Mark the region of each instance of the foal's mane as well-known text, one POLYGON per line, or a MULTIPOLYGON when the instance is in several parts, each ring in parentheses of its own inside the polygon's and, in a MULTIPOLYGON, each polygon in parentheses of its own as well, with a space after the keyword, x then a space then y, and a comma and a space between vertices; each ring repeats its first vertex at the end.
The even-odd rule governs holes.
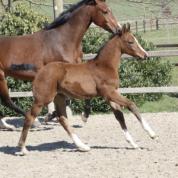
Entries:
POLYGON ((49 30, 57 27, 66 23, 71 17, 73 12, 77 9, 83 5, 86 5, 91 2, 94 2, 94 0, 81 0, 81 1, 73 5, 68 9, 60 14, 53 22, 49 24, 44 27, 44 30, 49 30))

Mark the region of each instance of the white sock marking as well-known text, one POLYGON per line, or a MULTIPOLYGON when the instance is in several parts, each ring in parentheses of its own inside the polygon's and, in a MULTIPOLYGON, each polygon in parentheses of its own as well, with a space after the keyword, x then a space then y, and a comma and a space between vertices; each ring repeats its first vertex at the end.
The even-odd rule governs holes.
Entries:
POLYGON ((74 142, 78 148, 82 151, 89 151, 90 149, 90 147, 83 143, 76 134, 72 134, 71 137, 74 142))
POLYGON ((142 118, 141 123, 143 127, 149 134, 151 138, 155 138, 156 136, 155 132, 153 131, 147 122, 143 119, 142 118))
POLYGON ((138 148, 138 145, 133 141, 132 137, 128 131, 127 130, 123 130, 124 136, 125 134, 126 139, 134 148, 138 148))
POLYGON ((0 128, 4 129, 15 130, 15 127, 12 125, 6 123, 5 120, 1 119, 0 120, 0 128))

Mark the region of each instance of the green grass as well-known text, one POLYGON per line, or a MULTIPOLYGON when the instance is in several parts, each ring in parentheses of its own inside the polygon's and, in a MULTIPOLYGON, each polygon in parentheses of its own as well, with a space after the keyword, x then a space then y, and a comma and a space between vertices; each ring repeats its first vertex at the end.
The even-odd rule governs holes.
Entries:
MULTIPOLYGON (((160 7, 152 4, 133 3, 126 0, 107 0, 106 2, 111 8, 114 14, 117 18, 119 20, 127 20, 137 18, 144 18, 144 17, 148 18, 152 17, 156 17, 160 16, 160 7)), ((172 16, 177 15, 178 9, 178 4, 176 1, 172 1, 169 6, 172 12, 172 16)), ((44 14, 47 15, 51 16, 52 14, 52 10, 50 7, 49 9, 43 6, 36 6, 40 9, 44 9, 44 14)), ((64 0, 65 3, 74 3, 79 2, 79 0, 64 0)), ((45 0, 39 2, 49 4, 53 5, 51 0, 45 0)), ((38 0, 33 0, 36 2, 38 2, 38 0)), ((40 10, 41 12, 43 11, 41 10, 40 10)))
POLYGON ((177 97, 173 97, 170 95, 164 95, 161 100, 154 102, 147 102, 138 109, 143 113, 148 112, 178 112, 178 94, 177 97))
POLYGON ((161 27, 161 29, 159 30, 147 31, 146 33, 142 32, 139 33, 145 40, 153 42, 155 44, 159 44, 178 43, 178 25, 175 25, 171 27, 170 26, 167 28, 161 27))

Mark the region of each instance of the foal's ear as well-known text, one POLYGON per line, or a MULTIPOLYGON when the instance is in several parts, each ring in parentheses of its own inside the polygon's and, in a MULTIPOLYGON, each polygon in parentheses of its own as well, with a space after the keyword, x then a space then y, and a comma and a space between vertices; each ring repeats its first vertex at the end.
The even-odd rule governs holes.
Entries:
POLYGON ((130 23, 126 23, 128 24, 124 24, 122 27, 122 33, 130 32, 130 23))
POLYGON ((126 33, 127 31, 127 27, 125 23, 122 27, 122 33, 126 33))
POLYGON ((130 23, 127 23, 127 32, 130 32, 131 31, 131 27, 130 23))
POLYGON ((96 1, 94 0, 89 0, 85 3, 88 5, 96 5, 96 1))
POLYGON ((97 2, 95 3, 102 2, 106 2, 106 0, 94 0, 97 2))

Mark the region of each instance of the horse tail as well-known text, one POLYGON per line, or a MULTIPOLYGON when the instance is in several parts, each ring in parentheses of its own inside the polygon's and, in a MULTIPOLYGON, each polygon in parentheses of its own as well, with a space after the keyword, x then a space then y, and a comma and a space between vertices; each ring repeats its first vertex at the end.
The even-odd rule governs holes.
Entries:
POLYGON ((16 71, 25 70, 29 70, 36 71, 37 69, 35 65, 31 64, 12 64, 10 67, 11 70, 16 71))

